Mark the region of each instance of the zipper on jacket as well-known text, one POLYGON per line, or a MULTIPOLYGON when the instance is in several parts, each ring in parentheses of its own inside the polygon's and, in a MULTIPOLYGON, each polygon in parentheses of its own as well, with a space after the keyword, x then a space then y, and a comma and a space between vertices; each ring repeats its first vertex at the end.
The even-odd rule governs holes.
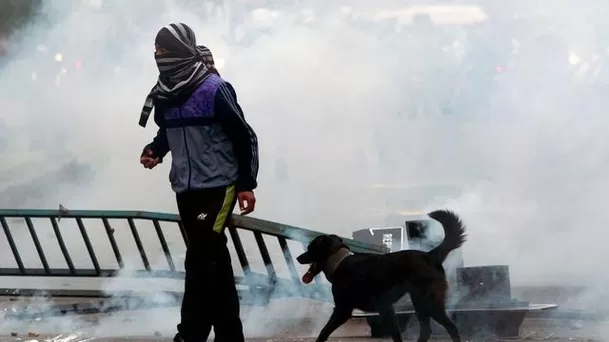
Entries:
POLYGON ((191 188, 191 181, 192 169, 190 156, 188 146, 186 135, 186 126, 183 121, 182 108, 180 108, 179 111, 180 118, 182 119, 182 125, 183 133, 185 148, 186 155, 188 162, 188 178, 187 189, 190 190, 191 188))

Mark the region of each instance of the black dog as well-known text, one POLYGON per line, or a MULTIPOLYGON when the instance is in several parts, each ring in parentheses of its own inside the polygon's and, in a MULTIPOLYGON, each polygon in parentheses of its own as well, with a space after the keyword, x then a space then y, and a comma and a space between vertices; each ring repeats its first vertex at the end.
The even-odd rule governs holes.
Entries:
POLYGON ((430 212, 428 216, 440 222, 444 228, 445 236, 440 245, 428 252, 408 250, 381 255, 367 254, 352 254, 341 238, 335 235, 322 235, 315 238, 307 247, 307 251, 297 258, 298 263, 312 265, 302 279, 305 283, 311 282, 315 276, 323 271, 332 285, 335 308, 329 320, 320 333, 316 341, 325 342, 333 332, 351 318, 354 308, 367 312, 378 312, 386 322, 393 322, 392 338, 394 342, 403 342, 393 307, 394 303, 409 292, 420 326, 420 335, 418 341, 428 341, 431 335, 430 317, 446 328, 453 342, 460 341, 459 333, 454 323, 447 315, 445 309, 445 299, 447 284, 445 273, 442 263, 451 251, 460 247, 466 240, 465 227, 460 218, 452 212, 447 210, 430 212))

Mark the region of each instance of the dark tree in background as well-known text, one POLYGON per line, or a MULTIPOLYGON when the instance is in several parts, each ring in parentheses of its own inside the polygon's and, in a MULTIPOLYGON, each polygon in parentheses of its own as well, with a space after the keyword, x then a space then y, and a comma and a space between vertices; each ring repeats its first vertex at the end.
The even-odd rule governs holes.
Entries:
POLYGON ((35 16, 42 3, 42 0, 0 0, 0 34, 9 35, 25 25, 30 20, 35 16))
POLYGON ((8 38, 27 24, 31 20, 34 18, 42 4, 42 0, 0 0, 0 58, 8 53, 8 38))

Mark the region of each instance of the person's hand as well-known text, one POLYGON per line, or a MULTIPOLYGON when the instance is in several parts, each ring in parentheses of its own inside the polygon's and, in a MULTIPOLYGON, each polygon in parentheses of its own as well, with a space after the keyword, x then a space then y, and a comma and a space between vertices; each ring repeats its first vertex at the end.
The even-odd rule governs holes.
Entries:
POLYGON ((153 156, 153 153, 151 149, 147 149, 140 159, 140 162, 144 167, 148 169, 152 169, 157 165, 160 163, 160 158, 156 157, 153 156))
POLYGON ((254 211, 256 199, 254 194, 253 191, 242 191, 237 194, 237 197, 241 213, 239 214, 243 215, 246 215, 254 211))

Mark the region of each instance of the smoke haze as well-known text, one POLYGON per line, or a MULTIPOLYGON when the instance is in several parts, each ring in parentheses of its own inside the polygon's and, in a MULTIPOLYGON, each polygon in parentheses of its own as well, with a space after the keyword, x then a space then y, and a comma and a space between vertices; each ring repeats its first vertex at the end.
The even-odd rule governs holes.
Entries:
MULTIPOLYGON (((609 191, 609 129, 604 63, 607 53, 606 29, 580 16, 581 7, 571 2, 542 9, 535 19, 522 19, 491 6, 447 13, 431 9, 430 22, 415 16, 404 25, 376 22, 367 27, 355 11, 371 14, 399 7, 389 2, 348 8, 316 2, 303 6, 282 6, 275 11, 258 10, 244 20, 238 44, 227 38, 227 24, 222 14, 204 17, 204 6, 193 1, 188 7, 172 1, 107 1, 101 10, 86 2, 45 0, 39 16, 8 39, 9 52, 0 69, 0 147, 3 158, 0 184, 5 192, 3 207, 56 208, 59 202, 71 209, 105 209, 177 212, 168 180, 169 159, 152 171, 144 170, 138 160, 141 150, 157 132, 152 121, 145 130, 136 125, 143 102, 157 75, 153 55, 153 43, 157 30, 173 20, 188 23, 197 33, 198 43, 210 47, 224 78, 235 86, 245 116, 259 135, 261 162, 256 217, 349 237, 354 229, 383 225, 394 213, 450 207, 462 215, 468 226, 469 239, 462 252, 466 265, 509 264, 513 285, 556 285, 585 286, 588 290, 579 303, 588 310, 609 309, 609 302, 598 298, 607 279, 605 263, 609 256, 606 244, 609 213, 605 208, 609 191), (479 47, 505 44, 503 55, 479 47), (460 17, 461 23, 445 23, 460 17)), ((166 320, 177 321, 177 310, 166 320)))

